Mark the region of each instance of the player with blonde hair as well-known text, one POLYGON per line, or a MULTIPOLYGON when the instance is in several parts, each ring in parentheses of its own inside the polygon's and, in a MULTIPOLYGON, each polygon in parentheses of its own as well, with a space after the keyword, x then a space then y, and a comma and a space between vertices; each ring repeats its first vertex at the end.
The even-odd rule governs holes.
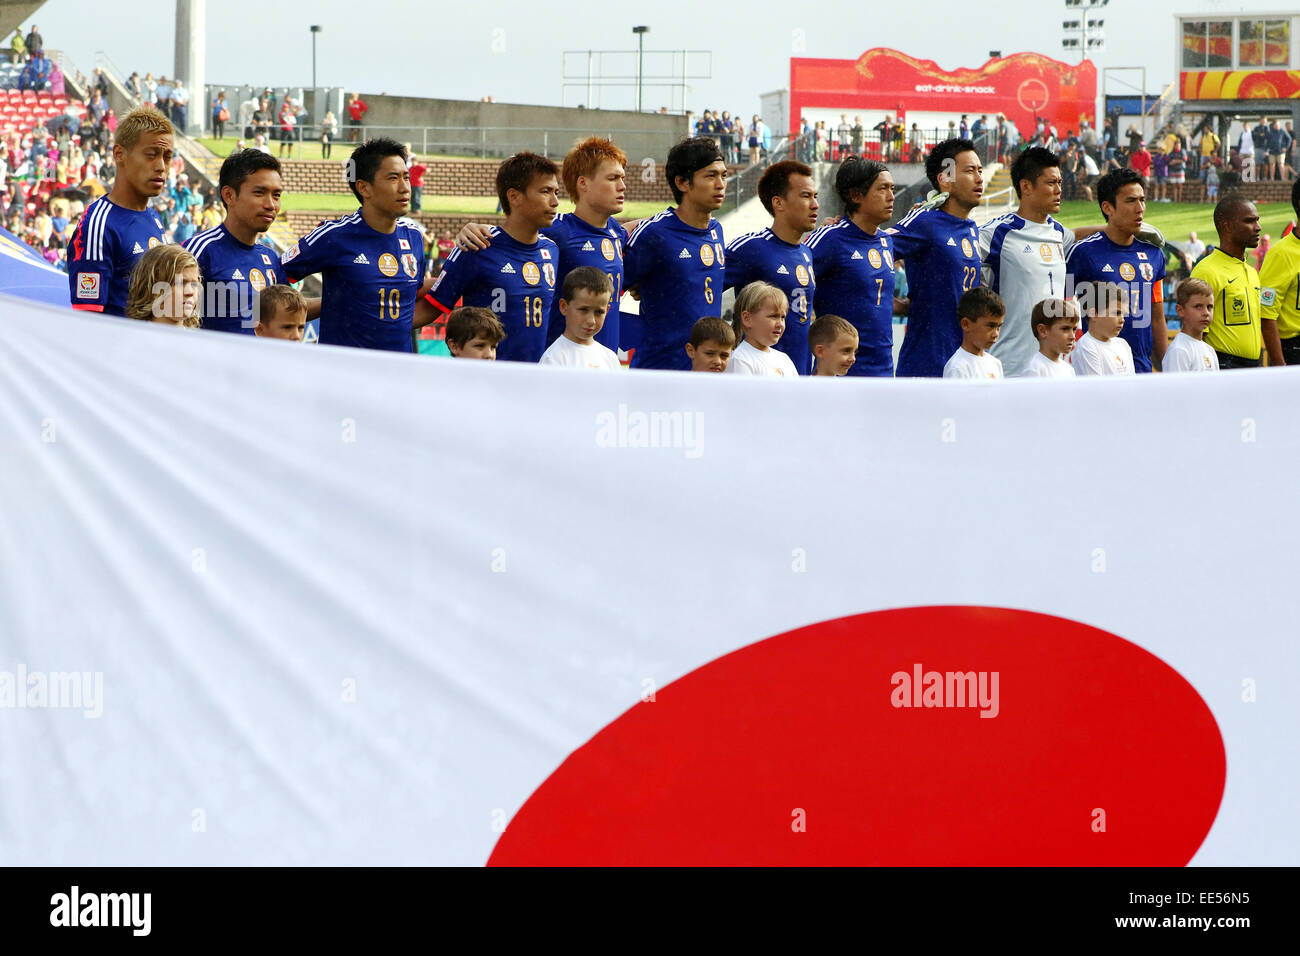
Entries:
POLYGON ((124 317, 133 268, 148 249, 166 242, 165 227, 155 211, 147 207, 150 199, 159 195, 167 185, 169 167, 174 154, 174 130, 169 120, 154 107, 142 106, 123 116, 114 135, 113 158, 117 171, 112 191, 89 204, 68 248, 68 273, 72 308, 124 317))

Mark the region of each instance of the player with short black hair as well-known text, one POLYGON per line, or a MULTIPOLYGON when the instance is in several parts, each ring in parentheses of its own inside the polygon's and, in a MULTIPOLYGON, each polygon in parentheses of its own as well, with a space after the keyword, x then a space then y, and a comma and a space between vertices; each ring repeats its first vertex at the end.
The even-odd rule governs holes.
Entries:
MULTIPOLYGON (((1078 240, 1067 253, 1066 267, 1072 295, 1082 286, 1122 284, 1130 296, 1124 321, 1117 334, 1131 347, 1133 370, 1138 373, 1147 373, 1153 370, 1153 358, 1162 359, 1168 344, 1162 290, 1166 261, 1163 249, 1141 237, 1146 201, 1143 177, 1130 167, 1108 172, 1097 184, 1098 201, 1106 225, 1099 231, 1078 240)), ((1089 316, 1086 308, 1083 312, 1083 329, 1088 330, 1089 316)))
POLYGON ((1066 296, 1066 257, 1075 240, 1074 233, 1052 217, 1060 208, 1063 184, 1060 160, 1055 152, 1036 145, 1021 152, 1011 166, 1012 185, 1020 203, 1016 212, 988 221, 980 230, 979 244, 983 284, 998 292, 1005 302, 1007 318, 999 339, 989 352, 1002 362, 1007 377, 1019 376, 1041 350, 1031 322, 1027 321, 1037 303, 1066 296))
POLYGON ((912 293, 906 332, 895 373, 900 376, 940 377, 950 357, 962 347, 963 333, 957 315, 957 304, 963 294, 980 285, 981 275, 977 228, 969 216, 983 196, 982 165, 974 143, 964 138, 951 138, 934 147, 926 160, 926 175, 942 203, 915 209, 887 231, 892 238, 894 254, 906 262, 908 283, 912 293))
POLYGON ((773 218, 772 226, 740 236, 727 245, 724 288, 742 289, 754 281, 766 281, 787 294, 789 313, 777 349, 790 358, 800 375, 811 374, 812 359, 807 337, 813 314, 813 304, 816 288, 812 255, 801 239, 817 225, 818 194, 811 168, 800 162, 786 160, 774 164, 765 171, 758 184, 760 202, 773 218))
POLYGON ((322 224, 290 248, 280 260, 286 278, 292 283, 319 271, 323 280, 319 343, 405 352, 413 351, 412 335, 416 303, 432 280, 425 280, 425 242, 419 226, 405 215, 410 206, 410 180, 404 145, 390 139, 372 139, 356 148, 345 166, 348 184, 362 205, 356 214, 322 224))
POLYGON ((278 283, 279 260, 273 249, 258 243, 258 238, 268 230, 280 213, 283 185, 280 161, 274 157, 255 148, 232 152, 223 162, 218 177, 220 198, 227 211, 224 222, 214 228, 195 234, 184 245, 198 261, 203 281, 202 327, 211 330, 253 335, 259 322, 255 299, 266 289, 278 283))
POLYGON ((714 139, 698 136, 680 141, 667 155, 666 174, 676 205, 641 223, 626 247, 625 286, 639 290, 642 337, 631 360, 634 368, 688 370, 691 363, 684 349, 696 320, 707 315, 721 315, 721 295, 725 278, 725 240, 722 227, 712 215, 725 201, 727 166, 714 139))
POLYGON ((432 318, 434 312, 449 313, 461 298, 465 305, 489 308, 499 317, 506 335, 497 350, 496 360, 538 362, 546 349, 547 322, 557 282, 558 245, 540 232, 554 222, 559 204, 558 167, 548 158, 525 151, 503 161, 497 173, 497 191, 507 221, 502 226, 489 228, 490 245, 484 250, 471 253, 459 248, 451 252, 420 306, 421 314, 432 318))

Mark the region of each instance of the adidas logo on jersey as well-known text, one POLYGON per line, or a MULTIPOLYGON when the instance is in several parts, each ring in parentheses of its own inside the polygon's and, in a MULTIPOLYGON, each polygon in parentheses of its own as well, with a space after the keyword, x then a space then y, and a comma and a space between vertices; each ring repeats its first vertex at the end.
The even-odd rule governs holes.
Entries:
POLYGON ((1106 264, 1101 271, 1104 273, 1110 273, 1114 271, 1110 264, 1106 264))
POLYGON ((145 251, 138 242, 136 242, 132 250, 133 254, 141 254, 145 251))
POLYGON ((232 275, 232 279, 241 280, 245 278, 240 270, 236 269, 232 275))
POLYGON ((679 255, 679 259, 687 259, 691 258, 690 252, 683 247, 679 255))
POLYGON ((516 272, 511 263, 507 262, 502 267, 500 271, 503 273, 512 274, 516 272))
POLYGON ((1023 251, 1025 253, 1031 253, 1032 251, 1030 245, 1026 244, 1023 251))
POLYGON ((586 241, 582 247, 581 251, 594 251, 594 247, 590 241, 586 241))
POLYGON ((863 257, 859 251, 855 250, 852 254, 851 259, 861 260, 863 257))
POLYGON ((361 252, 353 261, 354 264, 364 264, 368 265, 369 261, 365 254, 361 252))
POLYGON ((776 272, 779 274, 784 274, 788 276, 789 272, 785 265, 781 265, 776 272))
POLYGON ((957 245, 953 238, 949 237, 947 241, 947 245, 955 247, 957 245))

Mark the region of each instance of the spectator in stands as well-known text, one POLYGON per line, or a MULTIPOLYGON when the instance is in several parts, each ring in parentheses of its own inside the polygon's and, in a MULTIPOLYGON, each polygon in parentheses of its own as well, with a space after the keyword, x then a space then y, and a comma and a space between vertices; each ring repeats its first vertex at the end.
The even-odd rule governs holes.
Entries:
POLYGON ((26 45, 20 25, 15 30, 14 35, 10 43, 10 63, 17 64, 24 62, 26 58, 26 45))
POLYGON ((65 75, 57 62, 52 62, 51 70, 49 75, 48 88, 52 95, 57 97, 66 95, 65 75))
POLYGON ((157 101, 157 83, 153 77, 152 72, 147 72, 143 82, 143 99, 147 104, 156 105, 157 101))
POLYGON ((90 101, 86 106, 87 118, 92 125, 97 124, 102 120, 105 114, 107 107, 100 92, 96 89, 92 93, 90 101))
POLYGON ((1267 147, 1269 166, 1269 179, 1280 181, 1283 177, 1283 167, 1291 146, 1289 134, 1281 127, 1279 120, 1274 119, 1271 123, 1267 132, 1267 147))
POLYGON ((272 117, 269 108, 268 102, 264 97, 258 100, 258 106, 252 114, 252 136, 268 136, 272 117))
MULTIPOLYGON (((333 138, 337 135, 338 122, 332 110, 328 109, 322 119, 320 140, 322 149, 322 159, 329 159, 331 155, 331 147, 333 138)), ((413 198, 413 203, 419 201, 413 198)), ((418 206, 414 207, 418 212, 418 206)))
POLYGON ((37 27, 34 23, 25 40, 25 46, 30 56, 34 57, 44 50, 44 43, 43 38, 39 32, 37 27))
POLYGON ((291 151, 296 132, 297 118, 291 97, 286 97, 280 109, 278 118, 280 133, 280 142, 279 155, 282 159, 287 151, 291 151))
POLYGON ((361 98, 359 93, 353 92, 346 108, 348 113, 347 124, 349 128, 348 135, 349 142, 356 142, 364 115, 369 111, 369 106, 361 98))
POLYGON ((141 86, 141 81, 138 72, 133 71, 127 81, 126 86, 129 93, 137 100, 141 99, 143 94, 141 86))
POLYGON ((224 138, 224 125, 230 118, 226 92, 222 89, 212 103, 212 127, 214 136, 218 141, 224 138))
POLYGON ((172 84, 167 80, 165 76, 160 76, 156 88, 156 105, 159 111, 170 119, 171 115, 171 102, 172 84))
POLYGON ((188 118, 189 91, 186 89, 182 80, 176 79, 172 94, 172 120, 178 132, 183 135, 186 133, 188 118))
POLYGON ((754 113, 747 134, 749 153, 749 165, 755 165, 759 162, 761 149, 763 143, 764 125, 760 117, 754 113))
POLYGON ((413 153, 411 144, 406 144, 409 157, 409 170, 411 190, 411 211, 417 213, 422 211, 422 190, 424 177, 428 170, 427 166, 420 161, 418 156, 413 153))
POLYGON ((93 87, 99 90, 102 96, 106 98, 109 94, 110 88, 107 74, 101 69, 97 67, 94 71, 94 78, 93 87))
POLYGON ((923 134, 919 127, 918 123, 913 122, 909 139, 909 162, 914 164, 922 162, 924 157, 924 139, 923 134))

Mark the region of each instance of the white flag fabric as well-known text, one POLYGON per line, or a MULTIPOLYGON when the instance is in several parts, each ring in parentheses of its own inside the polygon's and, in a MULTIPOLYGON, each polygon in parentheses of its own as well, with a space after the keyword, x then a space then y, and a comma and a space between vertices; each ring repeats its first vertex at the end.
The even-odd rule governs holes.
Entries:
POLYGON ((1037 842, 1059 847, 1060 861, 1296 865, 1300 856, 1295 549, 1300 527, 1285 484, 1300 468, 1300 375, 1290 372, 987 383, 810 379, 792 383, 679 373, 588 375, 568 370, 312 347, 87 316, 4 299, 0 312, 0 862, 11 865, 462 864, 493 862, 1028 861, 1037 842), (1023 832, 984 837, 1006 805, 1023 832), (1175 780, 1139 780, 1165 753, 1175 780), (933 848, 969 839, 974 850, 958 859, 933 848), (946 793, 920 810, 895 796, 946 793), (955 781, 944 771, 966 759, 973 777, 955 781))

